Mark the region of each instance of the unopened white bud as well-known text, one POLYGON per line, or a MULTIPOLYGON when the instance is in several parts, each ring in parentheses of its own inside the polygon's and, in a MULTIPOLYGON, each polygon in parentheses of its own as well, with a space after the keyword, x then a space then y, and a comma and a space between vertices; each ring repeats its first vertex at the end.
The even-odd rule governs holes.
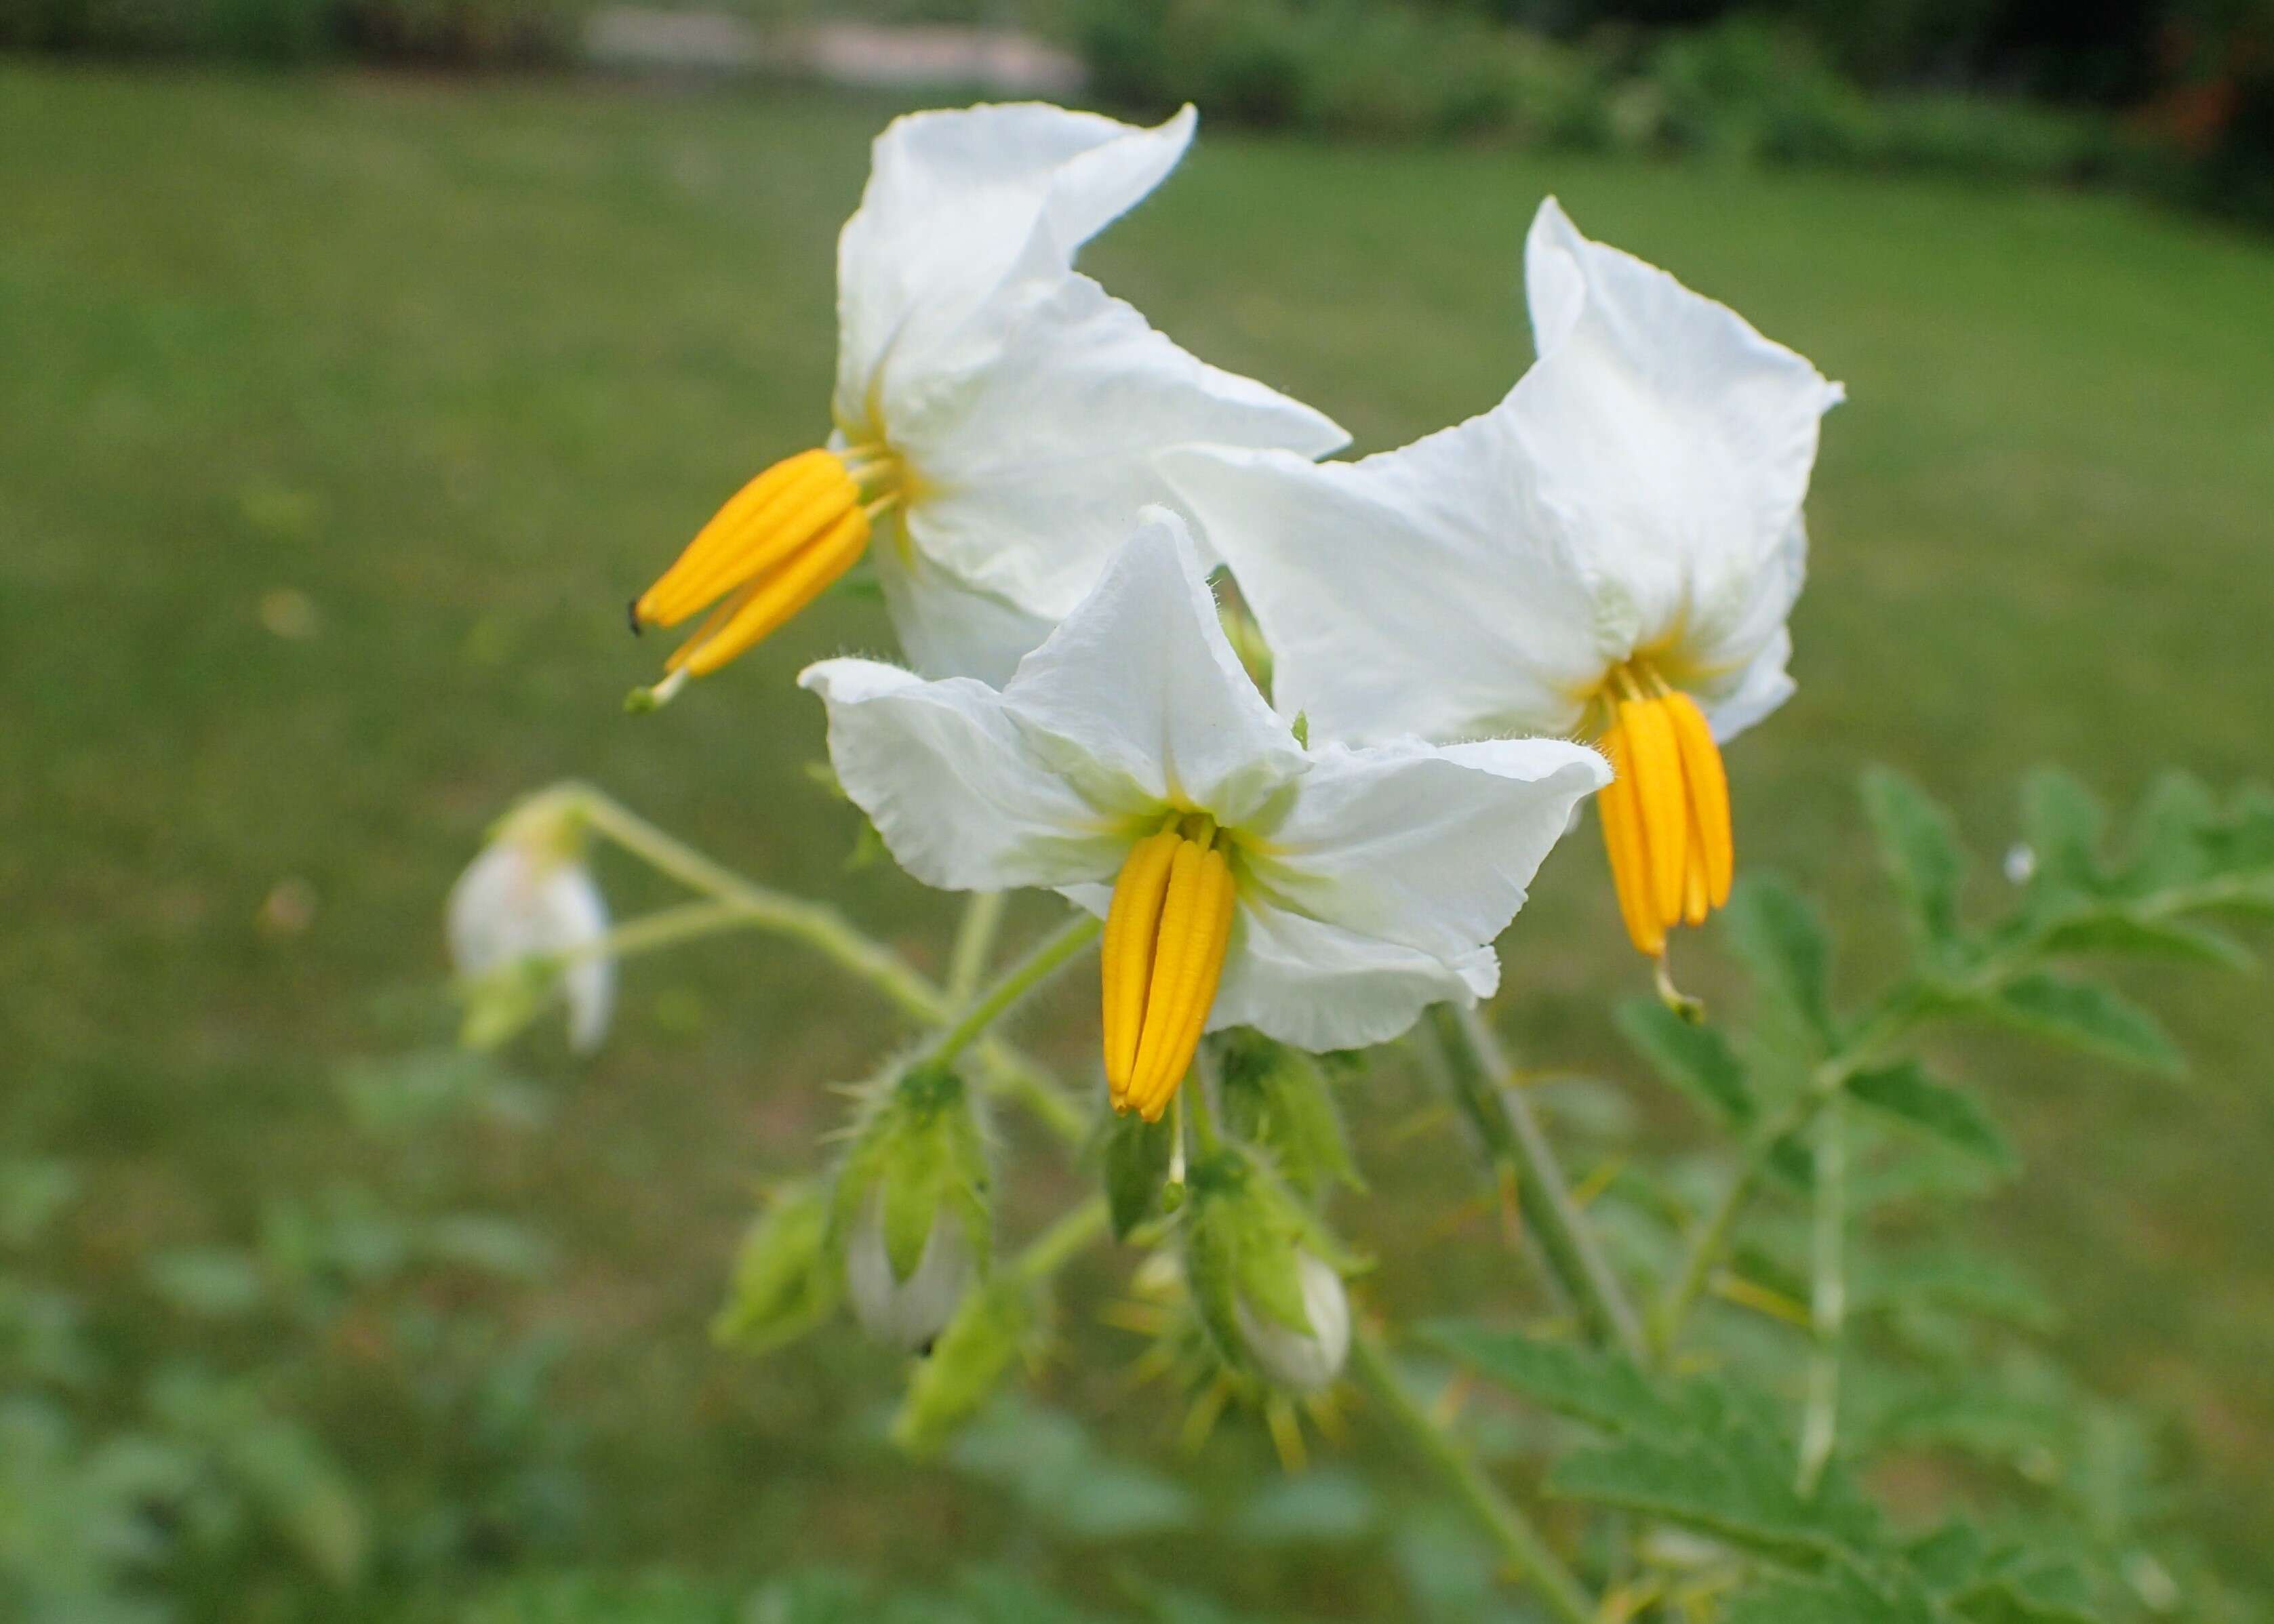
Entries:
POLYGON ((878 1341, 913 1350, 923 1350, 949 1321, 970 1282, 973 1260, 961 1222, 945 1207, 937 1213, 915 1270, 904 1280, 896 1275, 885 1237, 885 1195, 880 1188, 868 1204, 846 1244, 845 1266, 848 1297, 863 1327, 878 1341))
POLYGON ((1276 1384, 1298 1394, 1311 1394, 1327 1387, 1338 1376, 1348 1351, 1351 1329, 1349 1304, 1340 1276, 1326 1263, 1306 1251, 1297 1256, 1298 1278, 1310 1332, 1303 1333, 1252 1308, 1244 1296, 1235 1300, 1234 1311, 1245 1345, 1255 1365, 1276 1384))
MULTIPOLYGON (((518 815, 509 819, 455 883, 448 903, 447 927, 450 954, 458 975, 480 996, 478 983, 524 960, 562 959, 554 993, 567 1003, 571 1046, 581 1053, 597 1048, 607 1030, 614 1002, 615 968, 610 957, 591 950, 609 931, 609 913, 597 883, 576 853, 578 842, 556 826, 558 820, 518 815)), ((518 1019, 503 1021, 501 1038, 519 1024, 518 1019)))
POLYGON ((2014 843, 2005 853, 2002 864, 2003 873, 2009 883, 2019 886, 2028 883, 2037 869, 2037 855, 2032 846, 2026 843, 2014 843))

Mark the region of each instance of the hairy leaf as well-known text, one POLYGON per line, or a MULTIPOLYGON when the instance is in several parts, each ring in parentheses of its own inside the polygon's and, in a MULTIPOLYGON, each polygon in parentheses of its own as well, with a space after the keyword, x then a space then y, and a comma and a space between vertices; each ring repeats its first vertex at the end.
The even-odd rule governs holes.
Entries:
POLYGON ((2101 889, 2100 853, 2105 834, 2106 812, 2089 789, 2073 775, 2057 768, 2039 768, 2026 777, 2022 792, 2023 831, 2034 858, 2032 891, 2046 897, 2067 891, 2094 895, 2101 889))
POLYGON ((1847 1086, 1849 1096, 1860 1103, 1900 1120, 2000 1169, 2012 1169, 2018 1160, 2001 1131, 1969 1094, 1931 1078, 1916 1061, 1908 1061, 1894 1066, 1850 1076, 1847 1086))
POLYGON ((1758 1113, 1743 1065, 1720 1032, 1710 1026, 1683 1019, 1656 997, 1636 997, 1620 1004, 1615 1018, 1623 1034, 1668 1085, 1683 1093, 1727 1125, 1741 1131, 1751 1124, 1758 1113))
POLYGON ((2250 969, 2256 961, 2248 950, 2221 931, 2188 921, 2145 918, 2120 911, 2096 909, 2052 924, 2040 941, 2044 951, 2059 954, 2106 953, 2207 963, 2235 969, 2250 969))
POLYGON ((1907 778, 1882 765, 1867 770, 1862 779, 1863 799, 1880 846, 1883 861, 1901 898, 1916 936, 1924 954, 1935 963, 1948 964, 1958 959, 1964 941, 1958 907, 1968 861, 1946 812, 1907 778))
POLYGON ((2025 975, 2006 985, 1992 998, 1991 1008, 2007 1022, 2037 1035, 2165 1075, 2178 1075, 2185 1069, 2181 1055, 2154 1018, 2104 985, 2041 972, 2025 975))
POLYGON ((1748 968, 1765 1003, 1796 1026, 1800 1035, 1827 1049, 1837 1041, 1837 1026, 1831 1011, 1828 989, 1828 950, 1822 925, 1811 905, 1775 879, 1751 878, 1739 884, 1724 915, 1733 947, 1748 968))
POLYGON ((1419 1327, 1419 1337, 1472 1371, 1561 1414, 1615 1434, 1676 1440, 1695 1436, 1712 1418, 1700 1414, 1680 1388, 1665 1390, 1624 1359, 1566 1344, 1545 1342, 1515 1333, 1493 1330, 1465 1321, 1444 1320, 1419 1327))

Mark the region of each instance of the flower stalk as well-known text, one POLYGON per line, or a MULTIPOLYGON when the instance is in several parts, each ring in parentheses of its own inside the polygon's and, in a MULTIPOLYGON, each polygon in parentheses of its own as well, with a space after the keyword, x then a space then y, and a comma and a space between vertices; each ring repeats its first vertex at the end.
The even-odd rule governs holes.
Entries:
POLYGON ((1487 1019, 1474 1008, 1455 1011, 1440 1007, 1434 1029, 1447 1052, 1447 1069, 1458 1101, 1474 1122, 1494 1156, 1516 1169, 1521 1208, 1557 1277, 1599 1339, 1639 1363, 1647 1357, 1641 1321, 1588 1225, 1547 1135, 1487 1019))
POLYGON ((948 1064, 983 1034, 1010 1006, 1096 939, 1103 926, 1094 915, 1081 914, 1041 943, 975 1002, 937 1042, 929 1056, 933 1064, 948 1064))
POLYGON ((973 893, 968 901, 952 951, 945 988, 946 998, 959 1006, 968 1004, 978 990, 997 939, 1007 901, 1006 891, 983 891, 973 893))
MULTIPOLYGON (((711 900, 668 908, 619 927, 593 949, 620 958, 738 929, 763 930, 802 943, 875 989, 907 1015, 926 1025, 941 1025, 952 1019, 960 1005, 887 946, 860 932, 836 910, 755 883, 658 827, 594 786, 572 782, 559 792, 588 828, 682 885, 704 893, 711 900)), ((1080 1145, 1088 1133, 1088 1116, 1044 1069, 1008 1044, 990 1036, 980 1042, 977 1052, 991 1092, 1019 1103, 1068 1147, 1080 1145)))
POLYGON ((1803 1495, 1812 1494, 1833 1453, 1837 1432, 1841 1342, 1845 1316, 1844 1235, 1846 1222, 1846 1155, 1843 1114, 1836 1106, 1821 1113, 1815 1143, 1811 1267, 1811 1325, 1815 1344, 1809 1362, 1796 1484, 1803 1495))
POLYGON ((1413 1395, 1397 1372, 1376 1329, 1361 1324, 1353 1333, 1350 1356, 1352 1370, 1379 1404, 1379 1414, 1402 1435, 1416 1455, 1443 1479, 1515 1575, 1535 1591, 1554 1616, 1566 1624, 1593 1624, 1598 1609, 1531 1522, 1413 1395))

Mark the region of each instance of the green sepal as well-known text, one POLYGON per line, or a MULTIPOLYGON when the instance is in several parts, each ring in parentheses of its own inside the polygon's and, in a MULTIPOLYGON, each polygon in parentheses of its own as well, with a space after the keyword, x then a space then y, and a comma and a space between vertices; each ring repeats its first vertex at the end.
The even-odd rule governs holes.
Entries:
POLYGON ((905 1281, 917 1270, 935 1224, 944 1216, 961 1224, 975 1268, 983 1274, 991 1256, 990 1176, 985 1134, 972 1092, 953 1068, 923 1063, 888 1071, 859 1089, 861 1105, 838 1176, 831 1212, 832 1245, 841 1249, 853 1226, 881 1195, 884 1244, 896 1280, 905 1281))
POLYGON ((1308 1054, 1246 1028, 1238 1028, 1216 1041, 1219 1064, 1219 1096, 1226 1125, 1232 1134, 1266 1150, 1281 1177, 1302 1195, 1314 1197, 1337 1181, 1361 1192, 1365 1187, 1352 1158, 1324 1068, 1308 1054))
POLYGON ((1254 1154, 1236 1144, 1194 1162, 1189 1172, 1190 1206, 1185 1218, 1186 1282, 1203 1321, 1227 1362, 1239 1370, 1253 1372, 1239 1323, 1239 1304, 1295 1332, 1312 1331, 1301 1289, 1298 1258, 1306 1251, 1343 1274, 1361 1267, 1276 1175, 1254 1154))
POLYGON ((508 1042, 545 1012, 558 990, 562 965, 556 955, 526 954, 478 976, 459 979, 452 991, 462 1008, 459 1041, 463 1048, 478 1053, 493 1053, 508 1042))
POLYGON ((1103 1127, 1100 1157, 1111 1228, 1116 1240, 1122 1240, 1160 1208, 1163 1182, 1173 1154, 1175 1125, 1172 1120, 1148 1123, 1137 1112, 1111 1114, 1103 1127))

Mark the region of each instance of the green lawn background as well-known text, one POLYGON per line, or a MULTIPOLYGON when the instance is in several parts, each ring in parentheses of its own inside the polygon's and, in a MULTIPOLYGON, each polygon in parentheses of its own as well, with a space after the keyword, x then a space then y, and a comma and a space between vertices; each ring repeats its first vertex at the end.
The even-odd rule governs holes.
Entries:
MULTIPOLYGON (((880 869, 840 872, 854 826, 801 772, 822 750, 818 710, 788 677, 819 654, 890 647, 880 616, 842 597, 657 717, 620 712, 661 650, 624 635, 621 606, 742 477, 826 431, 834 231, 855 199, 881 106, 802 94, 654 95, 566 85, 56 71, 0 67, 0 1036, 8 1144, 70 1155, 93 1177, 72 1256, 98 1292, 123 1286, 153 1246, 245 1235, 263 1191, 339 1176, 347 1160, 325 1081, 340 1060, 432 1040, 444 891, 508 798, 561 774, 586 776, 765 881, 827 892, 928 963, 942 955, 953 909, 880 869), (263 898, 288 877, 313 888, 305 931, 262 927, 263 898), (281 588, 313 605, 312 635, 277 635, 261 607, 281 588)), ((1205 132, 1192 159, 1084 263, 1192 349, 1319 403, 1374 450, 1489 406, 1527 358, 1517 262, 1525 222, 1552 191, 1586 230, 1676 270, 1848 383, 1818 466, 1793 703, 1732 751, 1742 864, 1780 868, 1834 902, 1847 972, 1884 966, 1891 931, 1850 786, 1865 761, 1892 761, 1954 804, 1994 871, 2021 771, 2052 760, 2126 797, 2165 763, 2225 782, 2265 771, 2274 706, 2274 245, 2105 198, 1499 154, 1322 148, 1205 132)), ((569 1264, 542 1310, 578 1331, 567 1396, 591 1428, 608 1505, 601 1554, 761 1567, 820 1555, 921 1568, 1003 1529, 862 1440, 894 1366, 845 1334, 755 1369, 712 1350, 704 1330, 755 1184, 806 1167, 839 1109, 821 1085, 860 1074, 898 1029, 794 950, 753 939, 629 968, 617 1034, 589 1066, 533 1047, 562 1112, 538 1146, 486 1169, 487 1201, 542 1214, 569 1264)), ((2205 1530, 2263 1579, 2274 1423, 2274 1043, 2266 981, 2187 974, 2150 988, 2199 1064, 2179 1086, 2005 1048, 1967 1051, 2018 1129, 2029 1171, 1991 1219, 2072 1312, 2059 1341, 2097 1382, 2175 1415, 2210 1480, 2205 1530)), ((1645 1084, 1609 1032, 1608 1005, 1637 985, 1589 829, 1559 852, 1507 942, 1506 1009, 1533 1056, 1645 1084)), ((1376 1190, 1344 1222, 1385 1256, 1375 1297, 1403 1310, 1448 1309, 1493 1277, 1420 1270, 1461 1147, 1446 1132, 1366 1153, 1376 1190)), ((1079 1366, 1050 1378, 1073 1408, 1111 1410, 1131 1440, 1167 1440, 1177 1417, 1079 1366)), ((1081 989, 1065 988, 1028 1032, 1074 1065, 1093 1041, 1081 989)), ((1056 1175, 1023 1181, 1009 1227, 1031 1222, 1070 1186, 1056 1175)), ((666 893, 612 866, 621 905, 666 893)), ((1408 1100, 1359 1113, 1377 1139, 1408 1100)))

